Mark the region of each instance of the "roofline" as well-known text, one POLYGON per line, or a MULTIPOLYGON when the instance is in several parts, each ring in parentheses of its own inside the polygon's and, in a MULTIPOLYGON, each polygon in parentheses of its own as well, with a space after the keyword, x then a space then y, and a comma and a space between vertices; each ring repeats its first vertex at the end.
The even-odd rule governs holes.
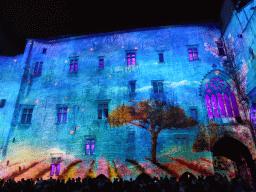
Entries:
POLYGON ((32 38, 27 39, 27 41, 31 40, 44 43, 53 43, 65 41, 83 39, 95 37, 109 36, 110 35, 127 33, 134 32, 146 31, 153 30, 165 29, 170 28, 181 27, 198 26, 209 27, 213 27, 217 28, 219 27, 221 23, 219 22, 207 22, 203 23, 203 22, 201 23, 195 23, 181 24, 164 26, 152 27, 142 28, 128 29, 119 31, 115 31, 102 33, 89 34, 83 35, 64 35, 56 37, 51 38, 39 39, 30 39, 32 38))

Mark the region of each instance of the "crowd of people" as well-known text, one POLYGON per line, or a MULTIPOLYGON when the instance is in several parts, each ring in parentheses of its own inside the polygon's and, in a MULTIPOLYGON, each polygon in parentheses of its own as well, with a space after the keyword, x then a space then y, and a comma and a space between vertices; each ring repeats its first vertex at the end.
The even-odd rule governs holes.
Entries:
POLYGON ((193 192, 197 191, 204 192, 217 192, 221 191, 230 192, 250 192, 255 191, 253 186, 248 184, 246 181, 241 178, 235 178, 231 180, 223 179, 217 179, 216 176, 212 176, 206 177, 200 176, 197 178, 191 174, 187 173, 182 176, 178 181, 174 177, 169 178, 167 177, 158 179, 156 178, 153 179, 149 176, 145 174, 141 174, 136 180, 129 180, 116 179, 112 182, 107 178, 103 174, 94 179, 90 178, 85 178, 81 180, 81 178, 69 179, 66 183, 64 179, 62 181, 51 178, 47 180, 37 179, 35 182, 31 179, 26 180, 22 179, 21 181, 15 182, 14 179, 6 181, 0 179, 0 191, 3 192, 97 192, 145 192, 149 191, 160 192, 193 192))

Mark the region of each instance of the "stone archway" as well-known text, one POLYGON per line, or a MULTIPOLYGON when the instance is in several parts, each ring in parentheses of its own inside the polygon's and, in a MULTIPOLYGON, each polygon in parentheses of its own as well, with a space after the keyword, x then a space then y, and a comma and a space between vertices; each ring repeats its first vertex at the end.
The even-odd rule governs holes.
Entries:
MULTIPOLYGON (((222 156, 227 158, 235 162, 238 169, 237 173, 249 183, 253 182, 253 178, 256 178, 256 173, 254 161, 253 162, 252 156, 248 148, 242 143, 237 140, 230 137, 224 137, 222 138, 216 142, 213 148, 213 157, 218 156, 222 156)), ((254 179, 254 183, 255 181, 256 179, 254 179)))

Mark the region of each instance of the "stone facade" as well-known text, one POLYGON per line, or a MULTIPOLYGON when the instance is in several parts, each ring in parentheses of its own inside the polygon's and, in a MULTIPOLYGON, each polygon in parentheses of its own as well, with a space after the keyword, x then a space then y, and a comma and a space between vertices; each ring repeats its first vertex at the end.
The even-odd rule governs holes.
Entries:
MULTIPOLYGON (((208 122, 204 99, 199 94, 199 87, 205 75, 213 69, 213 64, 218 64, 219 60, 205 50, 204 42, 214 44, 214 38, 220 38, 220 31, 215 23, 211 24, 198 24, 183 26, 173 26, 117 32, 103 34, 40 40, 34 39, 28 41, 23 60, 19 69, 11 73, 20 80, 24 65, 25 68, 20 89, 18 95, 17 103, 10 106, 13 112, 16 105, 12 121, 12 125, 8 124, 12 130, 10 136, 4 135, 3 140, 8 140, 6 154, 8 158, 17 156, 17 149, 21 151, 29 146, 32 151, 44 152, 52 148, 58 148, 67 154, 82 158, 86 157, 85 150, 86 139, 95 139, 95 157, 104 156, 108 158, 134 158, 141 159, 150 155, 151 141, 150 133, 133 126, 124 126, 120 128, 111 128, 108 124, 106 119, 98 119, 99 104, 107 104, 108 114, 119 104, 130 104, 133 99, 138 100, 153 98, 169 99, 175 102, 186 111, 187 116, 192 116, 191 112, 195 113, 200 123, 208 122), (154 93, 153 86, 154 81, 158 81, 163 84, 163 93, 154 93), (59 108, 63 110, 61 116, 64 117, 64 109, 68 110, 66 122, 58 123, 59 108), (128 53, 135 54, 135 65, 127 65, 128 53), (190 60, 189 49, 193 51, 193 47, 198 53, 198 60, 190 60), (33 109, 31 123, 22 122, 22 116, 27 119, 29 115, 29 109, 33 109), (72 63, 74 71, 70 72, 71 61, 78 63, 76 72, 76 66, 72 63), (131 92, 131 81, 135 82, 135 92, 131 92), (104 68, 100 68, 100 60, 103 61, 104 68), (40 65, 42 65, 42 71, 39 75, 40 65)), ((171 146, 175 146, 175 138, 178 134, 185 134, 189 152, 195 136, 195 129, 191 130, 181 130, 165 131, 159 135, 158 144, 158 153, 169 151, 171 146)), ((8 105, 3 109, 9 111, 8 105)), ((13 87, 10 81, 9 87, 13 87)))
MULTIPOLYGON (((29 39, 24 54, 13 58, 1 58, 0 73, 2 91, 0 99, 6 100, 5 104, 0 110, 1 125, 0 130, 2 134, 0 139, 2 148, 1 160, 14 159, 14 163, 29 159, 39 160, 46 158, 49 164, 52 151, 63 152, 66 159, 72 160, 80 158, 87 162, 85 159, 95 159, 97 165, 106 160, 116 162, 123 162, 127 159, 134 159, 139 162, 145 161, 145 157, 150 157, 152 139, 149 132, 135 126, 129 125, 113 128, 108 125, 107 116, 119 104, 131 104, 135 101, 152 98, 166 100, 178 105, 185 110, 187 116, 197 119, 200 125, 209 123, 210 119, 220 124, 216 140, 228 136, 240 141, 250 150, 252 157, 256 159, 255 148, 248 127, 236 124, 235 114, 242 114, 240 102, 232 94, 236 92, 232 87, 232 81, 222 65, 218 56, 207 49, 207 44, 215 46, 215 42, 222 37, 221 31, 218 23, 181 25, 142 29, 74 37, 63 37, 51 39, 29 39), (223 97, 225 106, 220 103, 216 104, 216 96, 218 101, 223 97)), ((213 172, 212 159, 212 151, 214 143, 207 141, 212 150, 194 151, 193 146, 197 142, 198 126, 193 128, 164 130, 160 133, 157 142, 157 156, 161 163, 170 162, 169 154, 174 159, 185 159, 194 163, 203 160, 208 170, 203 173, 213 172)), ((192 173, 200 173, 199 169, 191 168, 191 164, 187 163, 188 168, 178 171, 183 172, 190 169, 192 173)), ((206 130, 206 135, 212 137, 210 131, 206 130)), ((254 82, 250 81, 249 86, 253 87, 254 82)), ((232 29, 227 26, 227 33, 232 29)))

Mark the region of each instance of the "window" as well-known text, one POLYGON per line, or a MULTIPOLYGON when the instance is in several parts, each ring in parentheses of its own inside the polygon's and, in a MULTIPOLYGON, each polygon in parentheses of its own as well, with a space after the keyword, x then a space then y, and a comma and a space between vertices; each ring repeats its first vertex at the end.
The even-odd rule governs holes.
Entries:
POLYGON ((197 120, 198 119, 197 114, 197 110, 195 108, 191 108, 190 110, 191 114, 191 117, 195 120, 197 120))
POLYGON ((225 56, 225 52, 223 44, 221 40, 217 41, 216 40, 216 44, 218 48, 218 49, 219 54, 218 52, 219 56, 225 56))
POLYGON ((0 108, 3 108, 5 105, 6 99, 2 99, 0 104, 0 108))
POLYGON ((71 60, 70 61, 70 72, 77 72, 78 59, 73 59, 71 60))
POLYGON ((105 59, 101 58, 99 60, 99 68, 103 69, 104 67, 104 60, 105 59))
POLYGON ((136 83, 136 80, 132 80, 134 81, 129 81, 130 91, 131 93, 135 93, 136 85, 135 87, 136 83))
POLYGON ((24 124, 31 124, 32 115, 33 111, 33 109, 23 109, 21 120, 21 123, 24 124))
POLYGON ((48 49, 44 48, 43 47, 43 51, 42 54, 46 54, 46 50, 48 49))
POLYGON ((98 119, 107 119, 108 117, 108 104, 98 104, 98 119))
POLYGON ((153 93, 163 93, 163 81, 152 81, 153 89, 153 93))
MULTIPOLYGON (((213 76, 205 86, 205 92, 206 90, 205 97, 206 106, 207 110, 209 119, 223 118, 227 118, 240 117, 240 116, 235 96, 231 90, 230 85, 222 79, 216 75, 214 76, 213 76)), ((214 73, 217 74, 219 73, 214 73)))
POLYGON ((68 108, 59 108, 58 115, 58 123, 66 122, 67 120, 67 116, 68 108))
POLYGON ((36 62, 36 64, 34 70, 34 76, 40 76, 42 72, 42 70, 43 62, 38 63, 40 62, 36 62))
POLYGON ((251 118, 253 121, 255 127, 256 125, 256 103, 252 103, 251 108, 251 118))
POLYGON ((135 54, 135 52, 128 52, 127 55, 127 65, 135 65, 136 61, 135 54))
POLYGON ((159 53, 159 63, 160 63, 164 62, 163 53, 159 53))
POLYGON ((198 53, 197 48, 188 48, 189 54, 189 60, 191 61, 195 60, 199 60, 198 55, 198 53))
POLYGON ((60 171, 60 167, 61 157, 55 158, 56 157, 52 158, 51 171, 50 175, 51 174, 52 177, 54 175, 55 169, 56 167, 56 175, 59 175, 60 171))
POLYGON ((186 151, 188 150, 188 136, 185 134, 176 134, 175 137, 175 141, 177 149, 177 151, 183 151, 181 150, 186 151))
POLYGON ((95 139, 86 139, 86 155, 90 155, 94 154, 95 150, 95 139))

